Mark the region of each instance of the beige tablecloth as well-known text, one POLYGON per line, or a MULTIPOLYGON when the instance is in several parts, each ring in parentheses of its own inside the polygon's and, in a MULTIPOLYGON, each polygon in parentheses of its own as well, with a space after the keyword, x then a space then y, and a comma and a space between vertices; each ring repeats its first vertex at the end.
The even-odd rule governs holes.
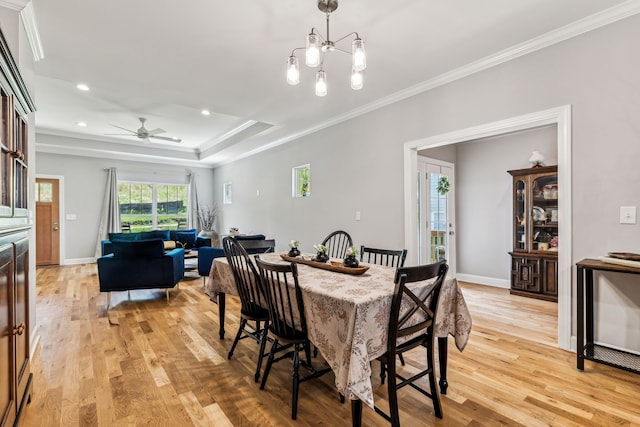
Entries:
MULTIPOLYGON (((366 273, 358 276, 338 273, 298 264, 298 277, 303 296, 305 311, 310 339, 317 347, 334 372, 337 389, 348 398, 361 400, 373 408, 373 387, 371 379, 371 361, 385 352, 390 308, 394 287, 395 268, 372 265, 366 273)), ((450 334, 454 337, 457 348, 462 351, 467 343, 471 329, 471 318, 461 291, 455 279, 447 279, 442 287, 435 327, 437 337, 446 337, 450 334)), ((233 274, 225 258, 215 258, 206 286, 207 292, 212 298, 220 292, 231 295, 237 295, 233 274)), ((261 259, 272 262, 284 262, 278 254, 262 254, 261 259)), ((428 287, 428 281, 421 286, 428 287)), ((417 283, 416 288, 422 285, 417 283)))

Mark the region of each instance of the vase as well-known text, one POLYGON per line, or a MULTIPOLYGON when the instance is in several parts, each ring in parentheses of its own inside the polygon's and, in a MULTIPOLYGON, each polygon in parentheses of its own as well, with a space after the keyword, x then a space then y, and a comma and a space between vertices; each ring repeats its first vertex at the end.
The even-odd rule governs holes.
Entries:
POLYGON ((327 253, 323 252, 317 252, 315 259, 317 262, 321 262, 326 263, 329 259, 329 257, 327 253))
POLYGON ((345 257, 343 261, 344 266, 354 268, 359 266, 359 262, 355 255, 350 255, 346 257, 345 257))
POLYGON ((211 239, 211 246, 214 247, 219 247, 218 242, 219 244, 219 234, 214 230, 201 230, 199 234, 199 236, 206 237, 211 239))
POLYGON ((300 252, 297 247, 294 247, 289 250, 288 255, 290 257, 296 257, 300 255, 300 252))

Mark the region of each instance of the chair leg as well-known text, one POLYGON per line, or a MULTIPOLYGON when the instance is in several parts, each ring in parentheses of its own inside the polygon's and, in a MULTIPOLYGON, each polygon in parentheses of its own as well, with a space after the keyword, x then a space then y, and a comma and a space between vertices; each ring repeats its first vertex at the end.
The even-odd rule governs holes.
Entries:
POLYGON ((108 292, 107 295, 107 309, 108 311, 111 306, 111 292, 108 292))
POLYGON ((247 322, 246 318, 241 318, 241 321, 236 335, 231 348, 228 354, 228 359, 231 359, 236 346, 238 344, 239 340, 247 322))
POLYGON ((274 339, 267 362, 260 387, 261 391, 265 388, 266 382, 272 366, 275 357, 275 353, 277 349, 278 341, 277 339, 274 339))
POLYGON ((402 366, 405 366, 405 361, 402 354, 399 354, 398 356, 402 366))
POLYGON ((306 357, 306 362, 309 367, 311 367, 311 346, 310 342, 308 342, 304 344, 304 349, 306 357))
POLYGON ((166 295, 167 304, 170 301, 169 290, 168 288, 165 289, 166 295))
POLYGON ((443 415, 441 405, 440 398, 435 375, 434 358, 433 338, 432 343, 427 349, 427 359, 428 367, 430 371, 428 375, 429 379, 431 397, 433 402, 434 412, 436 417, 442 419, 443 415))
POLYGON ((389 413, 391 419, 391 423, 392 427, 400 427, 399 411, 397 395, 395 359, 390 357, 389 364, 387 364, 388 376, 388 387, 389 413))
MULTIPOLYGON (((297 409, 299 386, 299 367, 300 363, 299 350, 299 344, 294 344, 293 365, 293 376, 292 383, 293 381, 292 394, 292 420, 295 420, 297 416, 297 409)), ((311 356, 307 352, 307 357, 311 356)), ((307 345, 305 343, 305 348, 307 345)))
POLYGON ((264 329, 260 333, 260 344, 259 353, 256 371, 254 378, 255 382, 258 382, 260 377, 260 372, 262 364, 265 349, 267 340, 269 322, 267 321, 264 325, 264 329))

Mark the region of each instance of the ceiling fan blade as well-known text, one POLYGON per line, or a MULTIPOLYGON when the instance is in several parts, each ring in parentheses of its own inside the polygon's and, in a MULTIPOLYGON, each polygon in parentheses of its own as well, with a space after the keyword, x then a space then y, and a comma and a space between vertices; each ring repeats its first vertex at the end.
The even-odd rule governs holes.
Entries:
POLYGON ((135 135, 136 133, 137 135, 137 132, 133 130, 128 129, 117 125, 112 124, 110 125, 120 129, 130 132, 135 135))
POLYGON ((103 135, 116 136, 136 136, 135 134, 131 134, 115 133, 108 133, 103 135))
POLYGON ((163 133, 167 132, 166 131, 160 128, 157 128, 150 131, 148 131, 148 135, 152 136, 155 135, 163 133))
POLYGON ((152 138, 169 141, 175 142, 179 142, 183 141, 179 138, 171 137, 158 136, 154 135, 149 135, 150 138, 152 138))

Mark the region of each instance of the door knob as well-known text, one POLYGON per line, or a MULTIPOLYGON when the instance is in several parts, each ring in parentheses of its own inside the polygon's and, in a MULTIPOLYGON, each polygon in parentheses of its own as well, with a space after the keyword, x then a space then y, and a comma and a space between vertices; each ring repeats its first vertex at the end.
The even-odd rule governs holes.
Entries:
POLYGON ((58 231, 59 229, 59 227, 53 227, 53 231, 58 231))

